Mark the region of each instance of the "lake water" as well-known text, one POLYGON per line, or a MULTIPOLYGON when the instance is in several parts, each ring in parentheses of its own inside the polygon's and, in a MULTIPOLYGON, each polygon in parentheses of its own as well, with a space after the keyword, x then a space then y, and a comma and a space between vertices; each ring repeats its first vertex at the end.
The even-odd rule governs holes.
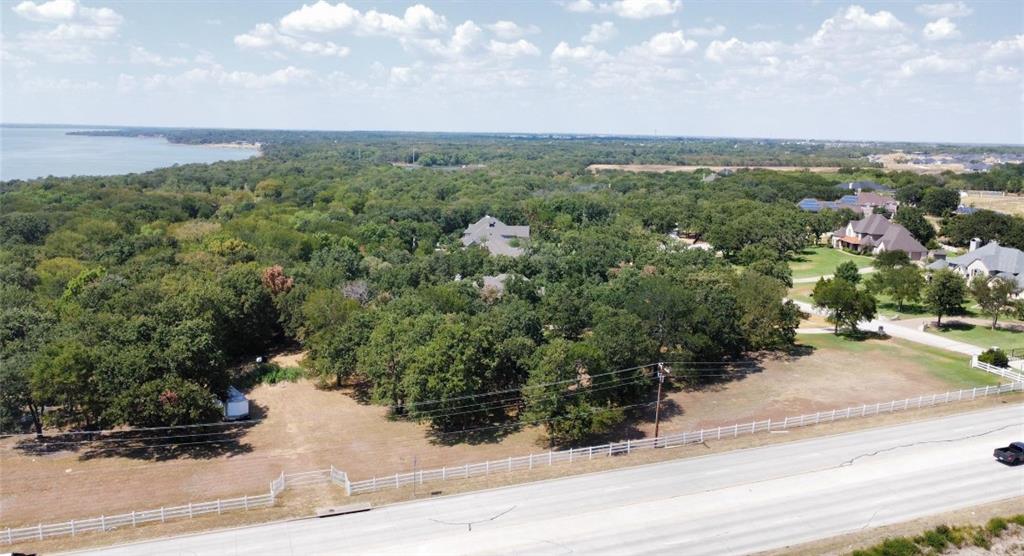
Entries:
POLYGON ((106 175, 142 172, 175 164, 196 163, 246 159, 257 154, 257 149, 173 144, 161 138, 103 137, 67 135, 68 131, 87 130, 91 128, 21 127, 0 126, 0 180, 25 179, 49 176, 106 175))

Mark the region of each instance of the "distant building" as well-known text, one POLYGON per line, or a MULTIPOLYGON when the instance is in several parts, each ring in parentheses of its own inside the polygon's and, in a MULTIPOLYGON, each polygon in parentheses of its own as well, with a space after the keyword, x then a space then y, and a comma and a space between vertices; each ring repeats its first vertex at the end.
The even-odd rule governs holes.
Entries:
POLYGON ((856 194, 845 195, 836 201, 825 201, 812 198, 804 198, 796 205, 802 210, 812 212, 819 212, 826 209, 833 210, 849 209, 862 214, 866 216, 872 214, 876 208, 883 208, 889 213, 896 213, 900 203, 891 197, 870 192, 861 192, 856 194))
POLYGON ((1018 291, 1024 290, 1024 253, 1019 249, 1001 246, 994 240, 983 246, 979 246, 981 242, 977 239, 973 239, 970 244, 970 249, 966 254, 946 260, 937 260, 926 267, 932 270, 951 269, 959 273, 969 280, 979 277, 1000 278, 1013 281, 1016 285, 1018 291))
POLYGON ((837 185, 837 188, 849 191, 857 192, 864 191, 873 191, 879 193, 885 193, 890 194, 894 192, 893 188, 873 181, 863 180, 865 181, 848 182, 837 185))
POLYGON ((900 225, 891 222, 881 214, 870 214, 860 220, 852 221, 842 228, 833 232, 831 243, 834 248, 843 248, 875 254, 888 251, 905 251, 911 260, 922 260, 927 254, 927 249, 914 238, 907 229, 900 225))
POLYGON ((530 233, 529 226, 510 226, 491 216, 486 215, 466 228, 461 239, 464 246, 476 244, 484 247, 493 255, 501 255, 515 257, 521 255, 524 251, 521 247, 512 245, 514 242, 528 240, 530 233))

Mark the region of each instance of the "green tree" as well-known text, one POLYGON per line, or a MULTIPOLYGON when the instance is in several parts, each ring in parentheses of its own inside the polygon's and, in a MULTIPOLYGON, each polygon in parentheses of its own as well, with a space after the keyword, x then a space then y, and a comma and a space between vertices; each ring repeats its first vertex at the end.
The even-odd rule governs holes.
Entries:
POLYGON ((925 190, 920 203, 920 207, 927 213, 936 216, 946 216, 952 213, 959 206, 960 200, 959 192, 955 189, 940 187, 931 187, 925 190))
POLYGON ((80 342, 75 340, 68 340, 47 345, 38 355, 32 365, 29 380, 32 398, 41 406, 51 406, 57 409, 56 415, 63 422, 82 425, 87 428, 100 424, 100 418, 107 406, 99 394, 96 382, 96 356, 80 342))
POLYGON ((893 219, 894 222, 899 224, 906 228, 921 244, 926 244, 930 241, 935 238, 935 229, 930 222, 925 219, 923 210, 919 208, 910 206, 904 206, 899 209, 893 219))
POLYGON ((876 314, 876 304, 875 299, 869 292, 857 288, 853 283, 839 278, 826 279, 822 278, 817 282, 812 293, 815 307, 822 308, 828 311, 827 320, 835 325, 834 333, 838 334, 840 327, 846 326, 852 331, 856 331, 859 322, 873 319, 876 314))
POLYGON ((1010 314, 1016 306, 1013 297, 1017 290, 1016 285, 1013 281, 997 277, 989 279, 985 276, 979 276, 971 280, 969 286, 970 294, 975 298, 984 314, 991 316, 991 328, 995 329, 998 324, 998 318, 1004 314, 1010 314))
POLYGON ((360 347, 367 343, 374 328, 375 313, 368 310, 361 310, 350 314, 343 324, 322 329, 308 338, 306 344, 309 349, 307 360, 312 370, 325 384, 327 380, 333 380, 337 387, 358 373, 358 352, 360 347))
POLYGON ((905 266, 910 264, 909 256, 905 251, 899 250, 894 250, 890 251, 884 251, 875 256, 873 266, 877 269, 889 269, 901 266, 905 266))
POLYGON ((932 275, 931 280, 925 289, 925 302, 928 307, 937 317, 937 325, 941 326, 941 320, 943 316, 948 315, 960 314, 963 310, 963 305, 966 300, 966 294, 967 288, 964 278, 952 270, 944 269, 936 272, 932 275))
POLYGON ((144 427, 177 426, 201 423, 217 422, 223 418, 223 409, 216 397, 206 388, 177 376, 170 375, 159 379, 147 382, 138 387, 126 400, 127 406, 123 412, 129 425, 144 427))
POLYGON ((897 309, 902 312, 905 301, 915 302, 920 301, 922 289, 925 285, 925 279, 921 270, 913 265, 908 264, 900 266, 879 268, 872 276, 868 282, 868 289, 874 293, 889 295, 897 304, 897 309))
POLYGON ((781 348, 792 344, 801 318, 801 310, 791 301, 782 301, 786 294, 786 288, 776 281, 749 269, 738 277, 736 284, 736 295, 742 314, 740 326, 746 336, 750 349, 757 350, 781 348))
POLYGON ((843 280, 851 284, 858 284, 861 278, 857 265, 852 261, 844 261, 837 266, 834 273, 835 278, 843 280))

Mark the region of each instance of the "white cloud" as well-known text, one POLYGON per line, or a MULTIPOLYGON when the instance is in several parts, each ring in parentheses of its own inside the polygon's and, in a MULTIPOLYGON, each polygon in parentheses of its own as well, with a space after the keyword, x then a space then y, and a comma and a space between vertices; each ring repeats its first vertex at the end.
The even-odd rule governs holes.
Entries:
POLYGON ((964 17, 972 14, 973 10, 962 1, 952 2, 932 4, 924 4, 916 6, 915 10, 920 14, 928 18, 959 17, 964 17))
POLYGON ((257 25, 247 33, 235 36, 234 41, 235 45, 244 49, 266 49, 278 47, 297 52, 325 56, 343 57, 349 55, 349 47, 339 46, 330 41, 323 42, 305 41, 280 33, 270 24, 264 23, 257 25))
POLYGON ((587 13, 595 11, 597 8, 591 0, 573 0, 564 6, 567 11, 578 13, 587 13))
POLYGON ((998 41, 990 44, 984 55, 985 58, 992 59, 996 59, 1009 58, 1024 55, 1024 34, 1018 34, 1011 38, 998 41))
POLYGON ((775 42, 766 42, 762 41, 746 42, 734 37, 724 41, 713 40, 706 49, 705 56, 708 60, 720 63, 734 61, 755 59, 773 55, 779 50, 782 44, 775 42))
POLYGON ((986 84, 995 83, 1008 83, 1017 81, 1021 78, 1020 70, 1014 67, 1009 67, 998 65, 992 68, 984 68, 978 71, 975 77, 977 82, 986 84))
POLYGON ((189 61, 182 57, 165 57, 150 51, 141 46, 131 46, 129 49, 129 61, 134 64, 142 64, 153 65, 163 67, 170 67, 187 63, 189 61))
POLYGON ((118 35, 118 28, 114 26, 84 25, 76 23, 62 23, 50 31, 38 36, 44 37, 49 40, 58 41, 77 41, 81 40, 90 41, 101 41, 111 39, 118 35))
POLYGON ((605 42, 615 37, 619 33, 612 21, 605 21, 597 24, 592 24, 587 34, 582 37, 582 42, 590 44, 595 44, 605 42))
POLYGON ((600 5, 600 10, 606 12, 610 12, 620 17, 632 19, 643 19, 674 14, 683 6, 680 0, 617 0, 610 3, 605 3, 600 5))
POLYGON ((96 91, 102 88, 98 82, 91 80, 78 80, 66 78, 32 78, 20 83, 21 87, 23 91, 34 93, 54 93, 96 91))
POLYGON ((421 50, 438 57, 454 59, 466 56, 482 47, 483 30, 472 21, 468 20, 456 27, 450 39, 446 42, 436 38, 425 39, 413 38, 402 38, 402 44, 408 50, 421 50))
POLYGON ((911 77, 923 74, 939 74, 963 72, 968 70, 969 66, 965 61, 957 59, 946 58, 938 54, 931 54, 926 56, 909 60, 903 63, 900 68, 899 74, 904 77, 911 77))
POLYGON ((726 29, 724 25, 718 24, 711 27, 696 27, 687 29, 686 33, 691 36, 700 37, 718 37, 725 33, 726 29))
POLYGON ((923 34, 925 38, 932 41, 949 39, 959 37, 960 33, 956 25, 947 16, 926 24, 923 30, 923 34))
POLYGON ((868 12, 862 7, 858 5, 852 5, 833 17, 826 19, 812 38, 813 43, 821 44, 829 41, 833 36, 851 31, 870 32, 883 32, 900 31, 905 28, 904 24, 890 12, 881 9, 873 14, 868 12))
POLYGON ((319 0, 311 5, 306 5, 283 16, 280 21, 280 28, 285 32, 294 34, 319 33, 347 30, 364 35, 378 35, 401 36, 425 32, 441 32, 447 28, 446 19, 425 5, 417 4, 406 9, 402 17, 374 10, 370 10, 364 14, 342 2, 332 5, 324 0, 319 0))
POLYGON ((12 8, 14 12, 20 16, 33 21, 47 22, 66 21, 74 18, 78 10, 78 4, 76 0, 54 0, 38 4, 29 0, 25 0, 12 8))
POLYGON ((696 41, 690 40, 685 38, 683 31, 677 31, 673 32, 665 32, 659 33, 637 46, 629 49, 633 53, 651 57, 676 57, 684 55, 696 49, 698 45, 696 41))
POLYGON ((582 63, 586 63, 599 62, 608 59, 608 54, 591 44, 577 47, 573 47, 562 40, 555 48, 552 52, 551 57, 552 62, 557 63, 567 62, 582 63))
POLYGON ((539 33, 540 29, 536 25, 522 26, 512 21, 502 20, 486 26, 487 29, 500 39, 507 40, 517 39, 526 35, 539 33))
POLYGON ((489 43, 487 49, 491 53, 504 58, 514 58, 522 56, 535 56, 540 54, 540 50, 535 45, 524 39, 519 39, 518 41, 512 42, 504 42, 492 40, 489 43))
POLYGON ((17 70, 23 69, 34 66, 36 63, 29 59, 11 52, 2 46, 0 46, 0 64, 9 66, 17 70))
POLYGON ((140 77, 125 74, 121 74, 118 79, 118 90, 124 94, 137 90, 151 91, 162 90, 189 90, 203 86, 217 86, 227 89, 244 89, 253 90, 278 88, 311 82, 314 76, 311 71, 290 66, 264 74, 242 71, 227 71, 222 67, 217 65, 212 67, 201 67, 193 68, 178 74, 157 74, 140 77))

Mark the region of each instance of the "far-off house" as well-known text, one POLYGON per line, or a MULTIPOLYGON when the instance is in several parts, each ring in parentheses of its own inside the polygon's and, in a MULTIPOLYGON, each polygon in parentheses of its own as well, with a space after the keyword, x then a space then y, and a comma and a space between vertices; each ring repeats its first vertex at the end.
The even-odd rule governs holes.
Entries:
POLYGON ((959 273, 969 280, 984 277, 991 279, 1003 279, 1015 283, 1018 292, 1024 291, 1024 252, 1018 249, 999 245, 996 241, 992 241, 982 247, 980 239, 973 239, 970 243, 969 251, 963 255, 949 259, 937 260, 927 267, 932 270, 950 269, 959 273))
POLYGON ((464 246, 476 244, 484 247, 493 255, 500 255, 516 257, 524 252, 521 243, 529 239, 530 231, 528 226, 510 226, 491 216, 486 215, 466 228, 461 239, 464 246))

